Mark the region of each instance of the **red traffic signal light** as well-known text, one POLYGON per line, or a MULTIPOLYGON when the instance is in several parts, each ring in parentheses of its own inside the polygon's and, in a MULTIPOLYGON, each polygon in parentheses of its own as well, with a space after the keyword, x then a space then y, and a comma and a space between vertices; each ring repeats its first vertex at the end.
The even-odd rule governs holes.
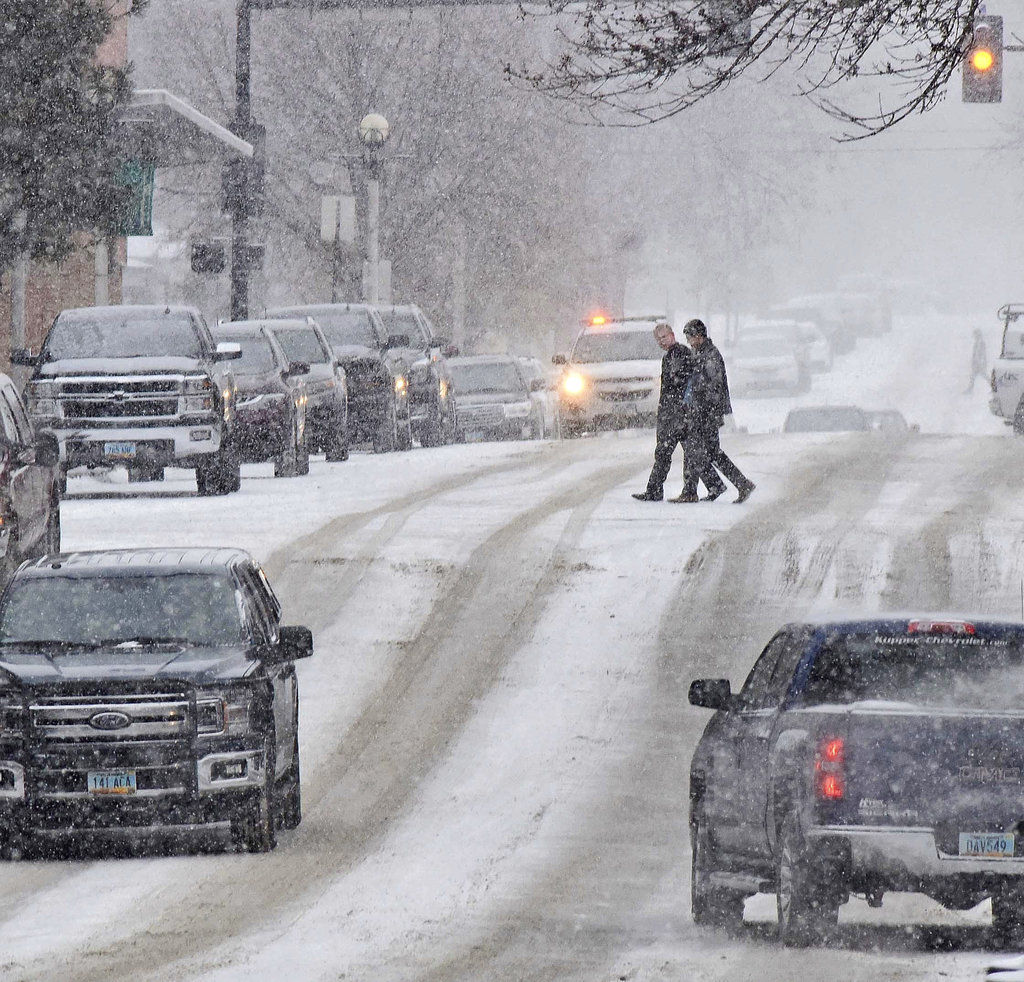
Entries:
POLYGON ((1002 93, 1003 31, 1002 16, 979 16, 975 18, 972 38, 964 57, 962 101, 966 103, 992 103, 1001 101, 1002 93))

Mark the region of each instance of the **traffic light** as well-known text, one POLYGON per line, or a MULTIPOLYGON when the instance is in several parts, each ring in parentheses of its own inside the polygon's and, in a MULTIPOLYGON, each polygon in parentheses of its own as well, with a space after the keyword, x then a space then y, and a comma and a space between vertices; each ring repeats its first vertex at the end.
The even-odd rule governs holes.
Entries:
POLYGON ((1003 38, 1003 17, 986 15, 975 17, 972 39, 964 56, 962 101, 966 103, 992 103, 1001 101, 1002 92, 1003 38))

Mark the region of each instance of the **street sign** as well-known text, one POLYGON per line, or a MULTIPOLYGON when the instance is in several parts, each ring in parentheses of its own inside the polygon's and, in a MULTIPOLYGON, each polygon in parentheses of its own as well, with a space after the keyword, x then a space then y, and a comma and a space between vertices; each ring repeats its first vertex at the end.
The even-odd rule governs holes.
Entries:
POLYGON ((356 220, 355 197, 343 195, 321 196, 321 220, 320 224, 321 240, 326 244, 338 243, 350 245, 355 244, 356 234, 356 220))
POLYGON ((153 196, 155 181, 155 164, 129 160, 122 163, 116 175, 116 182, 127 190, 127 196, 118 229, 119 234, 126 236, 149 236, 153 235, 152 226, 153 196))

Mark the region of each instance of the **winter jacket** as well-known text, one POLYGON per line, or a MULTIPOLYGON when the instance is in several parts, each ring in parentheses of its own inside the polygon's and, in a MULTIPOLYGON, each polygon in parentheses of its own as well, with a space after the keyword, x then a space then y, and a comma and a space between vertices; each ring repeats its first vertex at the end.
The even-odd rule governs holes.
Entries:
POLYGON ((713 422, 720 426, 724 416, 731 414, 732 410, 725 365, 721 354, 710 339, 705 339, 699 348, 695 348, 692 354, 694 369, 688 404, 691 415, 703 422, 713 422))
POLYGON ((666 351, 662 359, 661 376, 661 386, 658 410, 658 428, 675 428, 685 424, 686 418, 685 393, 694 368, 694 353, 687 347, 677 342, 666 351))

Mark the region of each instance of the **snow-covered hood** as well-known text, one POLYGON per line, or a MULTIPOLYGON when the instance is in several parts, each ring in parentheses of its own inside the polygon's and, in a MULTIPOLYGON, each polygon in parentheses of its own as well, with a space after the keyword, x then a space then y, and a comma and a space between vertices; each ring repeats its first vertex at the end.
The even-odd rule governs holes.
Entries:
POLYGON ((629 361, 569 364, 568 369, 595 380, 618 379, 645 379, 660 380, 661 370, 661 360, 632 360, 629 361))
POLYGON ((205 370, 204 363, 196 358, 173 356, 154 357, 68 359, 47 362, 38 369, 36 378, 48 378, 68 376, 82 376, 105 375, 119 376, 132 375, 147 375, 157 373, 192 373, 205 370))
POLYGON ((93 651, 65 652, 41 654, 33 651, 30 645, 6 648, 0 651, 0 671, 14 677, 19 682, 30 685, 96 680, 137 681, 168 679, 181 679, 196 684, 220 682, 241 678, 250 673, 255 665, 243 648, 218 647, 182 648, 169 645, 134 648, 112 648, 93 651))
POLYGON ((374 348, 358 345, 337 345, 332 347, 333 352, 339 361, 343 363, 359 360, 364 360, 381 361, 381 352, 374 348))

